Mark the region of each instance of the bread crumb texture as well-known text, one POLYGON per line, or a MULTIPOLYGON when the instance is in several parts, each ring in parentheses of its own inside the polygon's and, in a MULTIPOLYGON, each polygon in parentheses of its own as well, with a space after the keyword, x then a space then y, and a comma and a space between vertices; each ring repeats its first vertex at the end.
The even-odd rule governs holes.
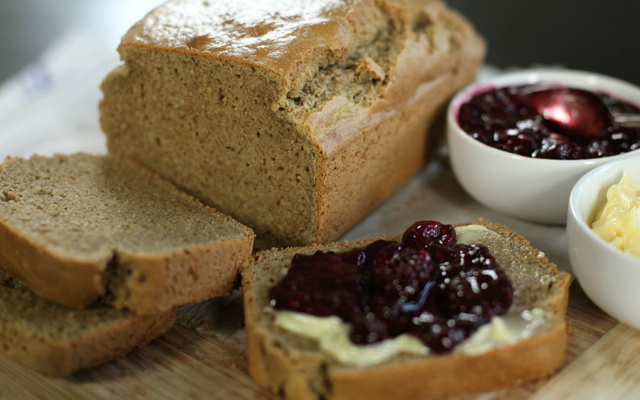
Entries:
POLYGON ((423 165, 426 151, 426 133, 438 111, 458 88, 472 81, 484 55, 484 44, 466 21, 437 1, 349 0, 222 1, 172 0, 150 13, 126 34, 119 48, 124 64, 109 74, 102 85, 101 120, 110 151, 135 158, 201 200, 251 227, 264 245, 304 245, 334 240, 366 215, 423 165))
POLYGON ((50 158, 35 156, 28 160, 17 158, 7 160, 0 175, 0 257, 10 273, 20 279, 37 294, 65 305, 80 307, 90 304, 100 296, 120 307, 132 308, 141 313, 164 311, 186 302, 202 300, 231 289, 238 270, 250 255, 253 235, 250 230, 195 200, 135 163, 119 157, 77 154, 50 158))
POLYGON ((13 159, 6 163, 0 177, 0 208, 3 221, 45 242, 56 249, 80 255, 110 254, 113 249, 150 253, 185 246, 197 245, 221 238, 242 236, 243 231, 223 218, 212 218, 211 210, 196 203, 190 197, 178 195, 175 189, 148 174, 141 173, 140 168, 131 162, 115 157, 98 157, 87 155, 78 155, 73 157, 62 157, 48 158, 35 156, 29 160, 13 159))

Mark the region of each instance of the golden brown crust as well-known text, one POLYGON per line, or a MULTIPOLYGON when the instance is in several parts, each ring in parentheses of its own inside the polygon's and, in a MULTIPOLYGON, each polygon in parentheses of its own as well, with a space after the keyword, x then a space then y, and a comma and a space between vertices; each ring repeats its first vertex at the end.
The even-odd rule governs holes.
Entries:
MULTIPOLYGON (((339 365, 317 350, 297 348, 281 336, 275 335, 264 313, 268 288, 276 283, 281 270, 296 253, 310 254, 318 250, 344 251, 370 243, 373 239, 351 243, 341 243, 297 249, 274 250, 258 253, 252 266, 243 272, 243 284, 245 299, 245 311, 249 358, 249 372, 260 384, 284 393, 286 398, 335 399, 436 399, 456 395, 491 391, 547 375, 557 369, 564 357, 568 328, 565 318, 570 280, 570 276, 562 272, 527 241, 503 225, 485 223, 479 219, 479 223, 496 232, 510 243, 504 250, 514 253, 515 262, 527 262, 540 273, 551 278, 546 298, 533 297, 535 303, 530 307, 540 307, 553 312, 553 322, 550 328, 527 339, 477 355, 455 354, 392 361, 368 368, 352 368, 339 365)), ((384 239, 399 240, 399 236, 384 239)))
POLYGON ((208 58, 264 68, 286 79, 296 72, 296 66, 303 63, 321 51, 343 52, 349 45, 349 33, 347 17, 350 7, 335 1, 330 8, 325 1, 319 1, 302 3, 295 1, 288 2, 272 1, 263 2, 258 6, 236 1, 218 1, 206 3, 200 1, 174 0, 155 9, 131 28, 123 38, 119 51, 132 46, 142 46, 157 49, 166 49, 192 57, 208 58), (188 20, 188 30, 183 24, 188 20))
POLYGON ((134 310, 139 314, 153 314, 181 305, 201 301, 222 295, 232 290, 239 271, 250 259, 253 243, 247 238, 222 240, 212 245, 194 247, 156 256, 150 256, 119 253, 119 264, 133 264, 132 270, 136 272, 126 277, 127 299, 120 299, 116 296, 110 304, 118 308, 126 308, 134 310))
POLYGON ((55 299, 60 304, 72 307, 83 307, 89 305, 106 292, 101 277, 106 265, 104 258, 100 257, 96 259, 78 259, 67 254, 63 254, 53 249, 43 248, 42 244, 32 240, 25 234, 16 230, 10 226, 0 216, 0 263, 4 266, 5 270, 22 281, 41 297, 55 299), (73 279, 73 285, 69 285, 69 279, 73 279))
POLYGON ((336 57, 344 57, 350 46, 354 36, 366 34, 374 8, 398 9, 407 15, 421 13, 427 15, 437 14, 443 7, 441 2, 436 0, 407 1, 403 0, 346 0, 329 2, 325 0, 299 1, 262 0, 259 6, 244 1, 222 0, 211 2, 187 0, 172 0, 158 7, 133 26, 123 38, 118 50, 123 51, 128 47, 145 47, 157 50, 166 50, 196 58, 204 58, 264 69, 284 80, 291 81, 297 79, 304 71, 303 65, 315 62, 328 53, 336 57))
MULTIPOLYGON (((407 104, 404 110, 374 126, 363 130, 362 134, 354 137, 330 154, 326 168, 327 173, 324 182, 321 210, 319 220, 318 237, 313 238, 312 243, 327 243, 339 237, 363 218, 423 167, 428 149, 427 137, 424 133, 426 128, 431 126, 441 110, 440 105, 445 103, 451 94, 450 89, 473 79, 471 75, 459 77, 445 73, 442 78, 430 82, 429 95, 419 98, 412 104, 407 104)), ((416 83, 405 75, 406 81, 397 83, 407 87, 416 83)), ((386 100, 402 104, 402 99, 392 97, 386 100)), ((474 67, 467 71, 475 71, 474 67)))

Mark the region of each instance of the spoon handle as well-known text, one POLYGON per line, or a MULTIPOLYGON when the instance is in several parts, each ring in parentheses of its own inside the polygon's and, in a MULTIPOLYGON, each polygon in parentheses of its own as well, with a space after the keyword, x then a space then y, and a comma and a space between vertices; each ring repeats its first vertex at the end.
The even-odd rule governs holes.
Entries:
POLYGON ((640 127, 640 114, 628 114, 612 113, 613 119, 623 127, 640 127))

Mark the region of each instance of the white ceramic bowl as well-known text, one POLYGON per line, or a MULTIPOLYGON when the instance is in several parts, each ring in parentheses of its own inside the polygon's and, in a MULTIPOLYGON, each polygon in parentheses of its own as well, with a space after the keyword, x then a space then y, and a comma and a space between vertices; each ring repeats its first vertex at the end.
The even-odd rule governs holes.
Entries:
POLYGON ((618 183, 623 174, 628 174, 636 183, 640 184, 640 154, 605 164, 590 171, 579 180, 572 190, 568 209, 567 228, 568 250, 572 270, 585 292, 599 307, 612 316, 640 330, 640 258, 618 249, 591 231, 590 227, 596 211, 606 200, 606 191, 611 185, 618 183))
POLYGON ((475 199, 486 206, 514 217, 536 222, 556 224, 566 224, 568 202, 571 189, 580 177, 596 166, 628 156, 639 151, 611 157, 585 160, 563 160, 535 159, 514 154, 490 147, 472 138, 461 129, 457 121, 457 116, 461 105, 478 93, 491 88, 545 82, 578 88, 605 92, 617 98, 636 104, 640 104, 640 88, 620 80, 587 72, 553 69, 534 69, 505 74, 470 86, 458 93, 449 105, 447 120, 447 136, 450 160, 454 173, 462 187, 475 199))

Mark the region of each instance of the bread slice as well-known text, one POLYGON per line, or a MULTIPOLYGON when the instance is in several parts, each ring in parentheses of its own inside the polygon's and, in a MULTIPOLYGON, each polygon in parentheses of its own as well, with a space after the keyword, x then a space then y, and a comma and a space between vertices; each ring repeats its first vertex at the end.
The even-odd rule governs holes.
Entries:
POLYGON ((80 369, 93 367, 123 355, 135 348, 146 344, 171 328, 175 320, 176 310, 170 310, 154 315, 135 315, 129 310, 118 310, 104 306, 97 305, 81 310, 64 307, 43 299, 24 287, 20 281, 0 270, 0 353, 30 368, 43 375, 51 377, 64 377, 80 369))
POLYGON ((355 0, 271 1, 266 6, 254 1, 171 0, 149 13, 124 36, 118 50, 124 63, 107 76, 102 86, 101 122, 110 152, 134 158, 194 196, 255 230, 262 249, 274 246, 299 246, 334 241, 381 203, 424 165, 431 125, 450 97, 461 87, 472 82, 483 59, 486 45, 466 20, 439 0, 355 0))
POLYGON ((318 250, 344 251, 365 246, 374 239, 351 243, 338 243, 322 246, 262 252, 257 255, 254 264, 243 272, 243 284, 250 374, 261 384, 283 394, 288 399, 377 399, 428 399, 491 391, 549 374, 559 366, 564 357, 568 328, 565 318, 570 277, 567 273, 561 272, 539 251, 531 247, 527 241, 504 226, 498 224, 482 223, 487 228, 499 234, 485 237, 477 242, 487 246, 514 285, 514 300, 510 310, 517 312, 527 309, 541 308, 546 312, 545 327, 529 338, 476 354, 455 351, 446 355, 403 355, 374 366, 356 367, 342 364, 320 350, 315 341, 297 336, 275 327, 273 313, 267 312, 269 291, 283 275, 295 253, 311 254, 318 250))
POLYGON ((136 163, 120 157, 76 154, 71 156, 8 158, 0 167, 0 262, 11 275, 19 279, 37 295, 63 305, 79 308, 87 306, 99 299, 118 308, 128 308, 139 314, 150 314, 167 311, 186 303, 199 301, 220 295, 232 289, 240 267, 250 260, 253 238, 252 231, 185 194, 136 163))

